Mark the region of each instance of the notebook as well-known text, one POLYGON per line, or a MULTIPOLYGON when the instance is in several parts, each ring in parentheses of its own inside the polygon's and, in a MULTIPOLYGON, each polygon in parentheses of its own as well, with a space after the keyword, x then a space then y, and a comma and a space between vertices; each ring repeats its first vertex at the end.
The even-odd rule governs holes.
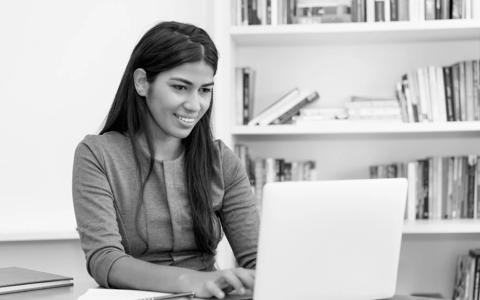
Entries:
POLYGON ((403 178, 390 179, 346 180, 295 182, 278 182, 266 184, 264 188, 255 284, 253 299, 258 300, 324 299, 333 300, 358 300, 391 298, 395 292, 407 189, 407 180, 403 178))
POLYGON ((4 268, 0 268, 0 294, 3 294, 41 289, 57 287, 69 286, 73 285, 73 278, 50 273, 43 272, 17 267, 8 267, 4 268))

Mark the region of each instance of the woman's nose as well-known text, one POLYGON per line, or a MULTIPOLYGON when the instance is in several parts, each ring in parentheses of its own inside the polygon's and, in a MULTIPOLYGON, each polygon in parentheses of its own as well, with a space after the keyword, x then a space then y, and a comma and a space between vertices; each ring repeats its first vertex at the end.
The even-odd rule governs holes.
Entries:
POLYGON ((193 94, 192 92, 184 103, 184 107, 187 109, 191 111, 198 111, 201 109, 201 105, 200 104, 201 98, 199 94, 195 92, 193 94))

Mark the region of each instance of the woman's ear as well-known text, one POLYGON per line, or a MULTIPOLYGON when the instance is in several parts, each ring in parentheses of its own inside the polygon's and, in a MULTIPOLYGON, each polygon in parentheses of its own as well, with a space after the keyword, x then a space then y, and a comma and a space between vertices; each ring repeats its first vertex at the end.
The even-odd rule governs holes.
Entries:
POLYGON ((141 68, 137 68, 133 73, 133 77, 135 88, 137 92, 140 96, 146 97, 148 92, 149 84, 147 80, 146 74, 145 70, 141 68))

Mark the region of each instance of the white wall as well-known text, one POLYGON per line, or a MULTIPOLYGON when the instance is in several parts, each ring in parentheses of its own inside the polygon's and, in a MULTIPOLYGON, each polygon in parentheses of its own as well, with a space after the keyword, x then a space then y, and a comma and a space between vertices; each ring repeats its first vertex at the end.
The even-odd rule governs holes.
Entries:
POLYGON ((67 0, 1 0, 0 5, 0 130, 2 134, 0 152, 0 241, 4 235, 53 230, 75 230, 71 195, 71 174, 74 148, 86 134, 96 133, 108 110, 132 49, 142 34, 154 24, 162 20, 174 20, 192 23, 211 31, 212 23, 209 17, 211 6, 208 0, 85 0, 79 1, 67 0))

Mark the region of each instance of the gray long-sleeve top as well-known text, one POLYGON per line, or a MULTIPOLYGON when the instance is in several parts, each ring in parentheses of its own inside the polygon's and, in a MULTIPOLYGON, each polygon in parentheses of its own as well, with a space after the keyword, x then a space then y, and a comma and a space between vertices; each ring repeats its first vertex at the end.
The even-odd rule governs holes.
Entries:
MULTIPOLYGON (((140 188, 133 150, 128 136, 115 132, 109 132, 102 135, 89 135, 78 145, 75 154, 73 170, 73 199, 78 231, 82 247, 85 252, 88 272, 101 286, 109 287, 108 279, 109 271, 116 260, 127 255, 153 263, 178 266, 199 270, 212 270, 214 266, 214 255, 199 252, 195 242, 184 173, 184 159, 183 154, 176 159, 165 161, 155 161, 153 172, 145 187, 143 205, 136 223, 135 212, 140 188), (148 251, 138 235, 137 228, 148 241, 148 251)), ((240 161, 230 149, 218 140, 214 142, 215 148, 214 166, 216 174, 212 181, 212 192, 211 199, 213 207, 240 266, 253 269, 256 263, 259 217, 247 175, 240 161)), ((147 155, 143 150, 140 154, 140 163, 146 166, 148 159, 147 155)))

